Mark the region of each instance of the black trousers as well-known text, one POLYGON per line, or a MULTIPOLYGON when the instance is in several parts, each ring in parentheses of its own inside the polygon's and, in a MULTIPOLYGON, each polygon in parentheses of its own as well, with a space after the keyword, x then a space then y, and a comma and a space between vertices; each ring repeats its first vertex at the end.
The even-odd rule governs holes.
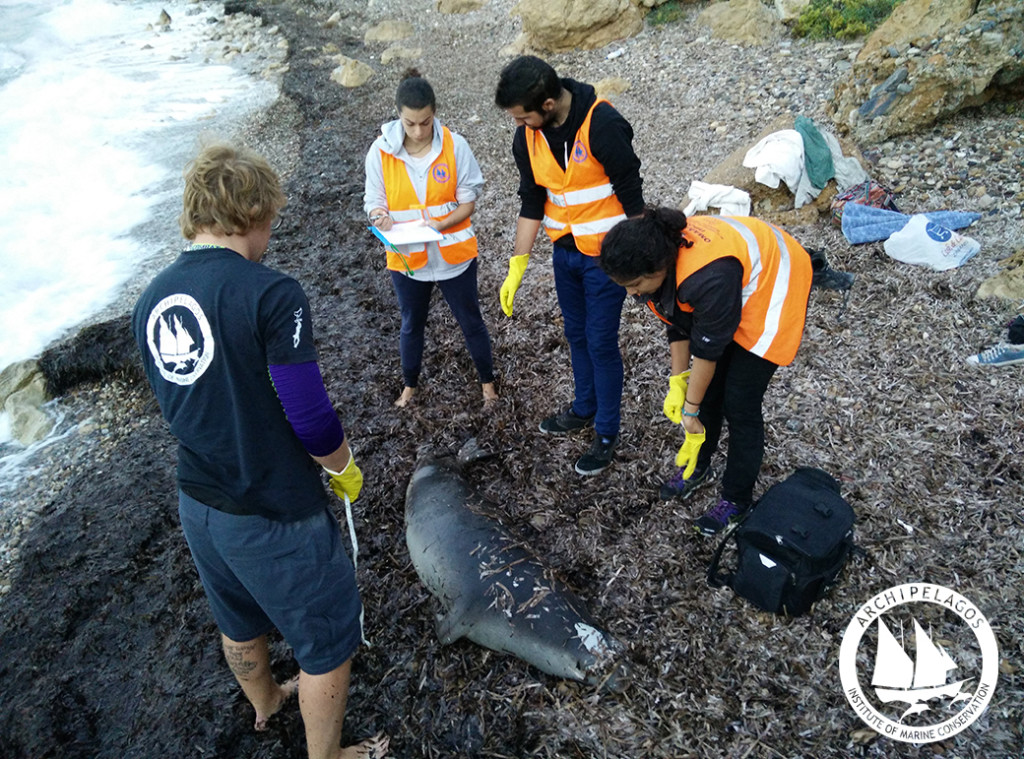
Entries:
POLYGON ((702 470, 708 466, 717 448, 724 421, 728 423, 729 435, 726 466, 722 481, 722 497, 739 504, 748 504, 752 501, 753 490, 763 461, 765 436, 762 405, 767 386, 779 366, 746 350, 733 341, 727 348, 717 363, 715 373, 701 403, 699 418, 705 428, 706 440, 698 455, 697 469, 702 470))

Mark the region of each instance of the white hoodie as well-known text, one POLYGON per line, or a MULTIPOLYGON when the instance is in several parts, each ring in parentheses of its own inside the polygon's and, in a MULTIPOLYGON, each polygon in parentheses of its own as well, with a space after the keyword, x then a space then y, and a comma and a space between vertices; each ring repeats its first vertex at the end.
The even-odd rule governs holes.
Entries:
MULTIPOLYGON (((403 146, 405 134, 401 121, 396 120, 385 123, 367 154, 365 162, 365 174, 364 211, 368 213, 375 208, 388 208, 386 191, 384 186, 381 151, 387 152, 405 163, 410 180, 420 202, 425 203, 427 180, 431 164, 441 153, 443 140, 441 122, 435 117, 433 123, 433 141, 430 149, 424 156, 416 158, 410 156, 403 146)), ((452 132, 456 169, 456 199, 458 203, 475 202, 479 197, 484 181, 480 168, 467 142, 462 136, 452 132)), ((421 281, 437 281, 452 278, 460 274, 469 266, 470 262, 452 265, 444 261, 436 242, 431 242, 426 245, 428 258, 427 265, 415 271, 415 278, 421 281)))

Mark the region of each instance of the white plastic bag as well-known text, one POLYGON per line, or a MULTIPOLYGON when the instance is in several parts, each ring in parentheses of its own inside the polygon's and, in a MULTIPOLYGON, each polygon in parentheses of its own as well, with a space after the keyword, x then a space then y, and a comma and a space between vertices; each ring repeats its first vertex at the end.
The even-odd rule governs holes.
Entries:
POLYGON ((901 230, 892 234, 884 243, 884 251, 894 259, 907 263, 923 265, 939 271, 955 268, 963 264, 980 250, 980 243, 939 224, 932 222, 923 214, 915 214, 901 230))

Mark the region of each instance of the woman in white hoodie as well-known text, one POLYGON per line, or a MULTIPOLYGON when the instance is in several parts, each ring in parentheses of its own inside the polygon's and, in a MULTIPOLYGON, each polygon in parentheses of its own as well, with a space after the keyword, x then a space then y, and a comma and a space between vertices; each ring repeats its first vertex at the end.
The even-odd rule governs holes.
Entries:
POLYGON ((385 123, 367 155, 364 208, 372 225, 385 232, 397 222, 420 222, 442 233, 439 241, 386 247, 387 263, 401 311, 400 351, 404 388, 394 405, 404 408, 416 393, 421 368, 425 328, 433 286, 437 284, 461 328, 477 371, 485 402, 496 399, 490 337, 480 311, 477 286, 477 242, 470 219, 484 181, 480 168, 465 139, 446 128, 436 117, 436 100, 430 84, 413 69, 408 71, 395 93, 399 119, 385 123))

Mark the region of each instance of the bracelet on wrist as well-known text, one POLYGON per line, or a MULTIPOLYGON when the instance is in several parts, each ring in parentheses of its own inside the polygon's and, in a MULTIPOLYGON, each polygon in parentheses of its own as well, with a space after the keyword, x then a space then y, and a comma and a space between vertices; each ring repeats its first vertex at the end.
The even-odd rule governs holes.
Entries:
POLYGON ((682 413, 683 416, 696 418, 699 417, 699 412, 688 412, 684 410, 682 413))
POLYGON ((695 406, 700 407, 700 402, 694 402, 687 400, 689 399, 684 399, 684 405, 691 405, 695 406))

